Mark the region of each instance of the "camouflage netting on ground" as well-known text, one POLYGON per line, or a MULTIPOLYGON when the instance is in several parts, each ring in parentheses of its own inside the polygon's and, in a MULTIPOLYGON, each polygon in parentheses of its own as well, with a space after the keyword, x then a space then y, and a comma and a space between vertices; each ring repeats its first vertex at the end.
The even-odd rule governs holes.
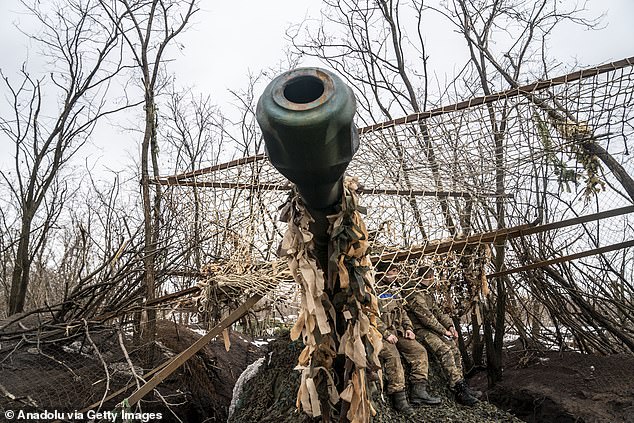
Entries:
MULTIPOLYGON (((124 329, 120 337, 116 329, 100 327, 87 329, 83 335, 70 340, 30 345, 19 341, 12 344, 2 342, 2 351, 9 350, 0 361, 0 417, 7 410, 23 410, 27 411, 56 410, 60 412, 71 412, 84 409, 94 403, 99 404, 105 397, 131 383, 131 389, 93 408, 102 411, 111 411, 138 386, 135 382, 135 372, 140 385, 149 369, 142 368, 142 348, 133 346, 124 329)), ((231 353, 226 352, 223 340, 218 339, 208 344, 177 371, 173 373, 151 394, 146 396, 140 409, 134 408, 131 412, 161 412, 163 423, 178 422, 226 421, 234 383, 245 368, 262 354, 258 347, 236 332, 230 334, 231 344, 231 353)), ((159 321, 158 325, 157 348, 157 363, 170 359, 200 338, 199 334, 186 327, 167 321, 159 321)))
MULTIPOLYGON (((245 390, 237 402, 236 410, 228 423, 291 423, 314 422, 312 418, 299 412, 296 407, 297 387, 300 381, 300 372, 292 370, 304 346, 299 340, 291 342, 287 334, 269 344, 269 350, 258 373, 248 384, 245 390)), ((433 393, 441 397, 443 401, 440 406, 423 406, 416 408, 416 413, 413 417, 407 418, 396 413, 387 402, 375 397, 377 414, 371 421, 375 423, 414 422, 453 422, 478 423, 521 422, 516 417, 486 402, 482 402, 474 407, 461 406, 455 402, 439 366, 435 361, 430 361, 430 383, 433 393)))

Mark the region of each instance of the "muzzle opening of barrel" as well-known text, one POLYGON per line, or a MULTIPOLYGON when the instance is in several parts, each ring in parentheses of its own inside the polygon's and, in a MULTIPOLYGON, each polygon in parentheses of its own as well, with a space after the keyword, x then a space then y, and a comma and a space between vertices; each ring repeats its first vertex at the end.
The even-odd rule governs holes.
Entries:
POLYGON ((299 104, 305 104, 310 103, 318 99, 323 95, 325 88, 322 80, 313 76, 299 76, 289 81, 284 88, 284 96, 289 102, 299 104))

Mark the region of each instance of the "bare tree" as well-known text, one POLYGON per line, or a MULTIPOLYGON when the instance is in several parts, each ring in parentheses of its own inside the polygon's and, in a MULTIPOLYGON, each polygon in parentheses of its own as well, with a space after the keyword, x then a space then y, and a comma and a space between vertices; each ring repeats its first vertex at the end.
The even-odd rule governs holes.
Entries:
MULTIPOLYGON (((118 27, 133 58, 135 67, 140 74, 145 118, 140 152, 141 182, 144 222, 144 250, 145 292, 147 302, 156 297, 156 268, 161 218, 161 204, 162 190, 160 185, 152 185, 150 180, 159 176, 159 146, 157 134, 158 117, 157 97, 165 82, 161 74, 167 59, 166 50, 169 45, 175 43, 175 39, 186 27, 190 19, 197 11, 196 0, 118 0, 110 2, 99 0, 103 8, 110 17, 110 21, 118 27)), ((155 311, 149 308, 147 318, 148 326, 144 332, 147 341, 153 341, 155 334, 155 311)), ((153 348, 148 355, 148 364, 153 362, 153 348)))
MULTIPOLYGON (((337 71, 355 91, 362 111, 359 118, 369 124, 423 110, 427 107, 427 58, 424 40, 420 31, 409 37, 400 18, 411 17, 411 4, 404 5, 397 1, 347 0, 326 1, 320 22, 308 21, 289 29, 288 35, 297 53, 301 55, 318 58, 337 71), (419 53, 415 64, 405 55, 412 50, 419 53), (410 66, 419 64, 414 72, 410 66)), ((422 2, 414 2, 415 20, 419 27, 422 19, 422 2)))
MULTIPOLYGON (((4 203, 0 209, 0 285, 0 298, 1 304, 8 304, 8 300, 11 288, 10 283, 10 277, 13 264, 12 255, 12 251, 15 241, 12 235, 13 222, 9 220, 6 210, 8 210, 10 203, 5 200, 0 200, 4 203)), ((1 317, 6 317, 5 313, 3 312, 1 317)), ((2 310, 8 310, 8 308, 3 307, 2 310)), ((8 197, 8 194, 2 197, 8 197)))
POLYGON ((3 73, 2 77, 13 115, 0 117, 0 129, 14 146, 12 171, 0 173, 15 200, 20 221, 11 280, 11 290, 8 303, 10 314, 21 312, 24 308, 29 281, 31 264, 40 251, 46 237, 45 233, 60 206, 61 196, 65 189, 59 178, 68 162, 88 140, 97 122, 104 116, 129 106, 112 104, 107 100, 108 90, 113 79, 122 70, 119 47, 120 33, 117 25, 104 18, 92 1, 71 1, 54 5, 49 9, 38 1, 22 3, 43 27, 41 34, 30 36, 42 49, 51 61, 51 70, 47 77, 36 78, 24 66, 20 72, 21 82, 14 83, 3 73), (45 97, 57 99, 57 108, 51 111, 45 97), (34 243, 34 235, 40 232, 40 241, 34 243), (48 204, 48 211, 42 208, 48 204))
MULTIPOLYGON (((203 167, 203 163, 214 165, 218 163, 224 148, 225 139, 223 130, 216 127, 220 111, 212 105, 210 97, 196 96, 189 91, 178 93, 173 87, 167 101, 168 114, 165 118, 165 129, 162 134, 170 150, 169 154, 174 158, 173 170, 175 174, 194 171, 203 167)), ((193 255, 192 260, 186 257, 182 268, 199 271, 204 263, 202 257, 205 249, 202 243, 203 234, 202 203, 200 188, 196 184, 191 188, 193 195, 193 211, 184 212, 183 205, 174 200, 174 206, 178 209, 173 216, 178 223, 184 244, 190 244, 189 250, 193 255)))
MULTIPOLYGON (((463 84, 470 96, 480 94, 489 95, 500 89, 520 87, 522 78, 546 77, 553 64, 547 56, 547 40, 555 27, 567 20, 591 29, 597 25, 597 20, 582 18, 584 7, 573 3, 569 10, 565 10, 554 0, 529 1, 523 0, 470 1, 455 0, 446 4, 444 9, 435 9, 451 22, 464 37, 469 53, 468 67, 473 71, 465 77, 463 84), (499 80, 503 81, 503 86, 495 85, 499 80), (496 51, 496 45, 505 46, 496 51)), ((501 277, 496 279, 495 304, 490 304, 484 327, 489 383, 494 385, 502 376, 502 352, 507 304, 507 291, 508 277, 501 277)), ((487 104, 489 132, 493 139, 495 154, 495 188, 496 200, 495 219, 498 229, 506 227, 505 183, 506 175, 505 167, 506 135, 508 125, 509 107, 506 103, 498 110, 487 104)), ((505 263, 506 241, 496 242, 494 262, 496 271, 501 271, 505 263)), ((474 346, 478 345, 478 334, 474 346)))
MULTIPOLYGON (((325 2, 327 7, 317 28, 312 28, 309 21, 303 26, 291 28, 288 35, 297 53, 303 56, 316 57, 340 73, 355 91, 362 111, 359 118, 365 122, 374 123, 400 115, 420 112, 428 108, 428 59, 425 42, 421 29, 425 7, 422 1, 405 2, 386 0, 338 0, 325 2), (407 27, 413 30, 408 34, 407 27)), ((432 172, 435 188, 439 191, 444 191, 444 184, 441 178, 434 148, 426 124, 422 121, 418 128, 419 134, 412 134, 419 142, 432 172)), ((391 170, 396 182, 402 182, 406 190, 413 190, 404 148, 396 137, 387 144, 391 153, 403 166, 391 170)), ((457 229, 446 198, 438 197, 448 232, 455 236, 457 229)), ((422 237, 427 239, 420 207, 416 198, 410 197, 408 201, 422 237)))

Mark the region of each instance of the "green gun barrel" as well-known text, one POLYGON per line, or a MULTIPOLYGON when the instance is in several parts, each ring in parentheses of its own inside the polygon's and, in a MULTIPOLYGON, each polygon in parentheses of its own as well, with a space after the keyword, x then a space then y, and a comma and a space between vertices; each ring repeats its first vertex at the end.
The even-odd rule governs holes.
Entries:
POLYGON ((329 71, 317 68, 300 68, 283 73, 276 77, 266 88, 258 102, 256 115, 264 137, 267 155, 276 169, 297 186, 299 192, 306 205, 313 210, 326 210, 341 200, 343 174, 359 146, 358 130, 352 121, 356 110, 356 101, 351 89, 338 77, 329 71))

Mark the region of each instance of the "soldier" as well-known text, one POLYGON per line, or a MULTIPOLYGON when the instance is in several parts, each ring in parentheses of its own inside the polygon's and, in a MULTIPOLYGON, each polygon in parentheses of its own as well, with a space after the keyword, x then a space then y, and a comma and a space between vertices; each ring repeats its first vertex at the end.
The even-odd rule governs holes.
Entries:
POLYGON ((478 402, 477 396, 478 392, 470 389, 464 380, 461 355, 454 340, 459 336, 450 317, 437 306, 433 297, 425 288, 429 288, 434 281, 434 270, 429 267, 422 267, 417 271, 423 286, 413 290, 408 297, 407 310, 413 324, 415 333, 439 360, 443 368, 448 375, 450 388, 455 395, 456 400, 463 405, 472 406, 478 402))
MULTIPOLYGON (((413 405, 426 404, 435 405, 441 403, 440 398, 431 396, 427 391, 427 383, 428 363, 426 349, 416 341, 411 322, 404 308, 405 301, 392 289, 391 289, 379 296, 379 305, 381 313, 381 319, 379 323, 379 329, 383 336, 383 347, 379 356, 383 363, 384 370, 387 380, 387 393, 391 396, 394 408, 399 412, 408 415, 412 415, 414 411, 409 404, 405 390, 405 375, 399 352, 410 365, 411 371, 409 376, 410 392, 410 400, 413 405)), ((382 281, 385 286, 396 282, 398 269, 392 268, 387 271, 382 281)))

